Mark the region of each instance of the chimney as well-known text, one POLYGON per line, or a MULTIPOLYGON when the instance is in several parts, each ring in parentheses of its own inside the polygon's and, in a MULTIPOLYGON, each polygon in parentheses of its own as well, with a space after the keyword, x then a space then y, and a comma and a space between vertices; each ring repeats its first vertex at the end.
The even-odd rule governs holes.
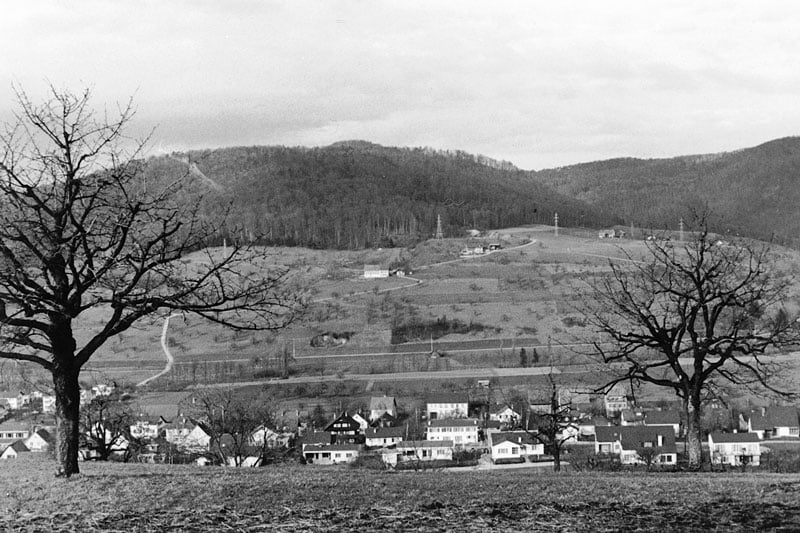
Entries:
POLYGON ((766 415, 766 407, 762 407, 761 410, 761 415, 764 416, 766 415))
POLYGON ((660 435, 660 433, 657 437, 657 446, 659 447, 663 447, 663 435, 660 435))

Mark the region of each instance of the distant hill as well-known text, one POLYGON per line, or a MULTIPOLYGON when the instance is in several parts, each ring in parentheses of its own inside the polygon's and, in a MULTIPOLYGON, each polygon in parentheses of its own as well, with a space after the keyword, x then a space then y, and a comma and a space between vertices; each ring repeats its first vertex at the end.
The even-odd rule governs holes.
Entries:
POLYGON ((800 137, 790 137, 772 141, 755 147, 727 153, 678 157, 666 159, 613 159, 529 173, 535 182, 552 187, 560 193, 579 199, 625 219, 625 223, 652 229, 677 228, 680 217, 688 218, 692 209, 700 209, 706 202, 718 218, 716 230, 765 239, 774 237, 776 241, 800 246, 800 137))
POLYGON ((358 248, 409 244, 432 236, 436 227, 437 215, 441 215, 445 236, 462 236, 467 228, 491 229, 534 223, 552 223, 554 213, 558 212, 563 225, 574 224, 596 227, 617 223, 621 220, 531 179, 528 174, 507 163, 459 152, 384 147, 364 141, 345 141, 324 148, 270 147, 241 147, 173 154, 149 160, 149 168, 168 173, 187 168, 196 179, 197 187, 207 195, 233 206, 227 238, 254 238, 265 243, 330 248, 358 248))

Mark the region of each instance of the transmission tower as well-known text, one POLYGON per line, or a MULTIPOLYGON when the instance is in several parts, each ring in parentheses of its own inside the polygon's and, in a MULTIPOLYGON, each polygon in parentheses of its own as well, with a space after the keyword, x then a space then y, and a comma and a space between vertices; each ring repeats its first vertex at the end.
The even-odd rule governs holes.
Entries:
POLYGON ((435 234, 435 239, 439 240, 443 239, 443 232, 442 227, 441 216, 437 214, 437 224, 435 234))

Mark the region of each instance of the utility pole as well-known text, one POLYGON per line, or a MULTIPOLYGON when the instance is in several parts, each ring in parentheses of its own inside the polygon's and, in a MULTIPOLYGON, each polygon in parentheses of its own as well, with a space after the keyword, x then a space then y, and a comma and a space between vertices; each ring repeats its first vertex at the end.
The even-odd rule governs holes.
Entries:
POLYGON ((681 216, 679 223, 679 239, 682 243, 684 240, 684 222, 682 217, 681 216))
POLYGON ((554 224, 555 228, 554 232, 555 236, 558 236, 558 215, 557 211, 554 215, 554 224))

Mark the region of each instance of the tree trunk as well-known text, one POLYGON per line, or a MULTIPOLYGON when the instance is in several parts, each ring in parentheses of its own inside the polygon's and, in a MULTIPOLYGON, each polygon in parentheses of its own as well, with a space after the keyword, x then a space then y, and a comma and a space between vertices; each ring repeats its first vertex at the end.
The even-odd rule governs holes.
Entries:
POLYGON ((59 474, 67 477, 79 473, 78 460, 79 438, 80 388, 78 378, 79 372, 73 369, 56 366, 53 370, 54 391, 56 398, 56 459, 59 465, 59 474))
POLYGON ((691 398, 684 401, 687 417, 686 440, 686 445, 688 456, 689 470, 699 470, 702 464, 702 441, 701 406, 699 398, 691 398))
POLYGON ((560 447, 557 445, 553 445, 553 472, 560 472, 561 468, 560 453, 560 447))

